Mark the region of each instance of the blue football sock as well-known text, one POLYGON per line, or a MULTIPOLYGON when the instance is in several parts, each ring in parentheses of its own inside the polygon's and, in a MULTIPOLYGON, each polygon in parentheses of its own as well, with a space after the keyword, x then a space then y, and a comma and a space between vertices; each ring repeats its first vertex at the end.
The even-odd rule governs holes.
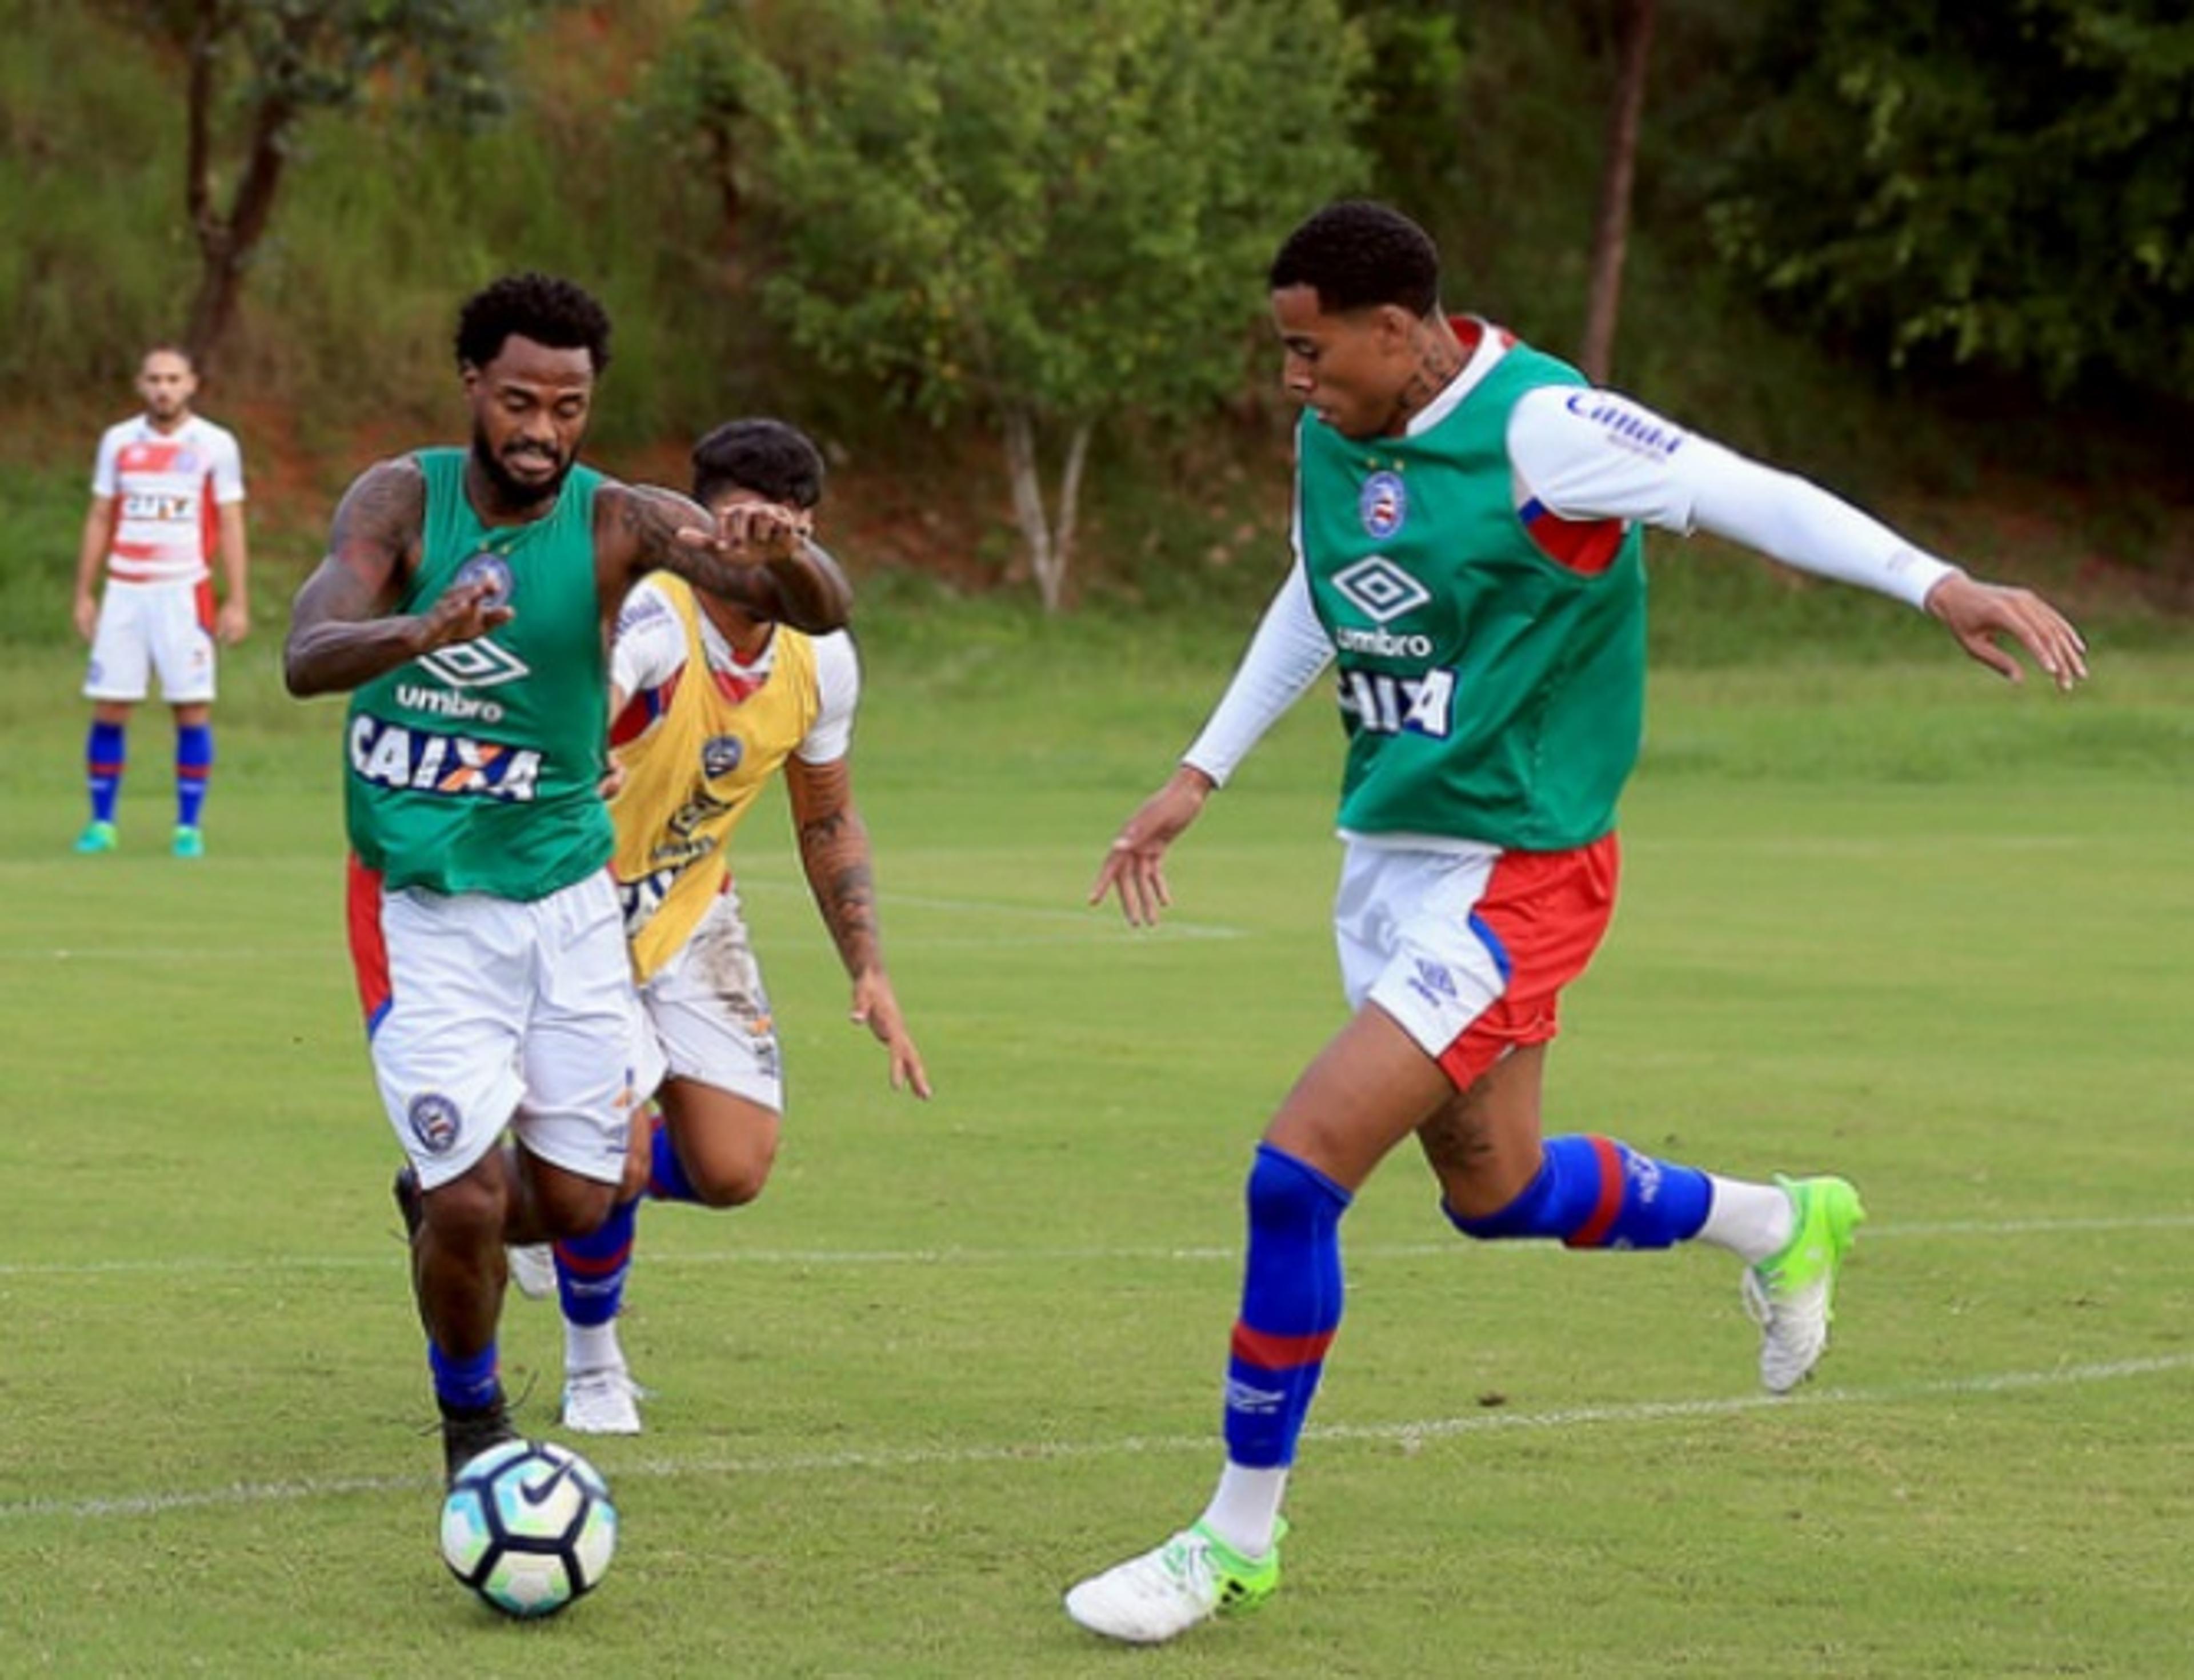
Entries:
POLYGON ((445 1410, 474 1412, 495 1403, 501 1396, 497 1344, 492 1340, 478 1354, 468 1359, 452 1359, 430 1341, 428 1360, 437 1399, 445 1410))
POLYGON ((703 1200, 687 1176, 677 1154, 669 1124, 658 1113, 652 1119, 649 1179, 645 1194, 652 1200, 700 1203, 703 1200))
POLYGON ((1249 1239, 1241 1312, 1232 1333, 1225 1401, 1225 1435, 1229 1461, 1251 1469, 1289 1465, 1343 1309, 1343 1285, 1338 1228, 1351 1197, 1324 1174, 1268 1144, 1260 1144, 1248 1186, 1249 1239))
POLYGON ((114 820, 118 792, 126 762, 126 730, 123 725, 95 720, 91 725, 86 751, 88 785, 93 820, 111 824, 114 820))
POLYGON ((179 826, 198 827, 213 761, 213 738, 210 725, 181 725, 176 731, 175 773, 179 826))
POLYGON ((1540 1171, 1514 1200, 1492 1215, 1467 1219, 1444 1207, 1448 1218, 1463 1233, 1478 1240, 1554 1237, 1575 1248, 1663 1249, 1697 1235, 1712 1204, 1712 1188, 1706 1173, 1646 1156, 1615 1140, 1593 1136, 1565 1136, 1545 1140, 1540 1171))
POLYGON ((602 1224, 583 1236, 558 1240, 553 1246, 560 1304, 566 1322, 584 1327, 612 1322, 620 1310, 635 1240, 639 1197, 616 1204, 602 1224))

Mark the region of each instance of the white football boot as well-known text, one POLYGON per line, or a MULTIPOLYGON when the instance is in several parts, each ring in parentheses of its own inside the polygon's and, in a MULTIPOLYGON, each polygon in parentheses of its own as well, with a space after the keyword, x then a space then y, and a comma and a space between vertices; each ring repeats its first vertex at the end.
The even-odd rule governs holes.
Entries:
POLYGON ((1794 1180, 1778 1177, 1777 1181, 1793 1202, 1793 1234, 1783 1249, 1743 1272, 1743 1292, 1746 1309, 1762 1332, 1760 1369, 1762 1384, 1773 1394, 1787 1393, 1808 1377, 1827 1349, 1837 1277, 1866 1214, 1852 1184, 1834 1176, 1794 1180))
POLYGON ((550 1244, 513 1245, 506 1249, 510 1280, 526 1298, 537 1300, 547 1298, 556 1293, 557 1280, 550 1244))
POLYGON ((631 1378, 628 1370, 620 1366, 571 1372, 567 1377, 563 1395, 560 1421, 565 1428, 575 1433, 588 1435, 637 1435, 643 1430, 637 1402, 645 1392, 631 1378))
POLYGON ((1261 1560, 1243 1558, 1200 1522, 1157 1548, 1077 1585, 1066 1593, 1064 1604, 1071 1619, 1087 1630, 1126 1643, 1151 1644, 1169 1640, 1217 1614, 1247 1612, 1271 1596, 1279 1582, 1278 1539, 1261 1560))

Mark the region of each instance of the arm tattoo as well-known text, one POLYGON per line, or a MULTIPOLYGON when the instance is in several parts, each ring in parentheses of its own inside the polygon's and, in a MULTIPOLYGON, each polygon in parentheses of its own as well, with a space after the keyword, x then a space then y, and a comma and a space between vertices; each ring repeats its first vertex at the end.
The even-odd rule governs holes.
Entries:
POLYGON ((727 564, 705 550, 691 547, 678 539, 681 529, 709 529, 713 523, 705 511, 688 498, 654 486, 616 485, 612 509, 617 549, 624 556, 627 586, 651 570, 665 569, 761 617, 774 618, 774 597, 762 597, 768 580, 755 568, 727 564))
POLYGON ((631 547, 635 572, 659 568, 678 570, 676 561, 685 547, 676 538, 681 528, 708 528, 711 522, 704 509, 688 498, 658 486, 621 485, 615 486, 614 512, 621 538, 631 547))
POLYGON ((865 970, 880 966, 880 946, 870 843, 865 828, 851 801, 847 775, 842 764, 798 770, 794 783, 798 837, 803 866, 814 899, 849 975, 858 978, 865 970))
POLYGON ((347 492, 335 515, 327 555, 296 595, 284 653, 284 675, 290 693, 298 696, 352 689, 411 658, 414 620, 389 615, 400 597, 422 526, 425 480, 414 463, 388 460, 368 469, 347 492))
POLYGON ((677 533, 681 528, 710 529, 714 521, 691 499, 654 486, 617 486, 613 511, 620 546, 629 556, 627 583, 650 569, 667 569, 699 587, 722 596, 757 617, 816 635, 843 627, 850 610, 850 591, 837 563, 815 544, 805 542, 792 555, 756 565, 728 562, 707 549, 679 542, 677 533))

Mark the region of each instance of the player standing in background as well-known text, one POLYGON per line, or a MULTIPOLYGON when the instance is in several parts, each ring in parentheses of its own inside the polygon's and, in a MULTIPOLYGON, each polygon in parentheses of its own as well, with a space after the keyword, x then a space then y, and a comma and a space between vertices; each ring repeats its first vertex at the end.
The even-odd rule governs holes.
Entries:
POLYGON ((1445 1217, 1473 1239, 1555 1238, 1571 1246, 1660 1249, 1700 1239, 1740 1257, 1744 1299, 1762 1328, 1761 1379, 1778 1393, 1804 1379, 1824 1349, 1835 1277, 1863 1211, 1841 1178, 1748 1183, 1651 1158, 1603 1136, 1542 1136, 1541 1085, 1559 992, 1584 969, 1611 915, 1617 875, 1614 806, 1640 745, 1645 638, 1641 525, 1709 530, 1806 571, 1875 589, 1938 618, 1972 656, 2016 681, 2008 636, 2065 689, 2085 676, 2083 646, 2071 625, 2033 594, 1975 581, 1814 486, 1755 463, 1609 393, 1485 321, 1440 313, 1437 252, 1422 228, 1383 204, 1346 201, 1313 215, 1282 246, 1267 275, 1288 393, 1300 403, 1293 566, 1215 714, 1173 776, 1122 829, 1094 882, 1092 902, 1115 890, 1130 922, 1150 923, 1169 902, 1162 857, 1272 722, 1335 659, 1347 752, 1339 818, 1346 849, 1334 918, 1351 1019, 1302 1074, 1266 1130, 1248 1183, 1249 1252, 1224 1395, 1225 1465, 1203 1516, 1157 1548, 1074 1587, 1065 1608, 1083 1626, 1123 1642, 1168 1640, 1220 1610, 1252 1608, 1278 1586, 1282 1499, 1301 1432, 1343 1308, 1338 1226, 1354 1194, 1387 1152, 1414 1133, 1440 1186, 1445 1217))
POLYGON ((134 706, 146 698, 150 669, 175 716, 177 814, 171 849, 178 858, 197 858, 204 852, 200 816, 213 758, 210 709, 215 695, 215 642, 235 644, 249 631, 248 561, 241 454, 233 434, 192 411, 198 377, 187 352, 162 344, 146 353, 136 383, 146 411, 107 429, 101 439, 76 574, 72 617, 78 631, 92 647, 83 693, 95 705, 86 756, 91 819, 74 845, 79 854, 112 853, 119 843, 115 810, 126 759, 127 726, 134 706), (217 612, 210 564, 218 550, 223 593, 217 612), (103 567, 106 588, 95 593, 103 567))
POLYGON ((350 937, 380 1095, 410 1164, 398 1177, 449 1472, 513 1433, 497 1371, 497 1338, 509 1244, 582 1233, 606 1217, 625 1166, 637 1012, 610 863, 614 838, 600 789, 607 703, 606 634, 631 584, 659 567, 704 583, 760 616, 821 632, 844 624, 848 596, 837 567, 778 509, 744 509, 719 521, 675 492, 616 482, 577 462, 612 330, 600 304, 568 280, 525 273, 493 283, 460 310, 455 350, 473 421, 470 449, 427 449, 376 463, 353 483, 336 510, 327 556, 296 595, 284 670, 292 693, 353 693, 345 729, 350 937))
MULTIPOLYGON (((854 646, 845 632, 813 636, 767 621, 673 576, 646 578, 625 601, 612 656, 612 746, 623 779, 610 808, 618 841, 614 865, 646 1027, 636 1092, 655 1094, 660 1113, 645 1111, 620 1201, 596 1230, 554 1244, 554 1272, 566 1332, 563 1423, 577 1433, 639 1434, 638 1395, 616 1332, 642 1197, 722 1207, 744 1205, 761 1194, 774 1161, 784 1102, 779 1042, 729 866, 732 834, 772 775, 783 771, 808 886, 852 982, 851 1019, 867 1027, 887 1051, 890 1084, 928 1099, 932 1089, 887 973, 879 941, 870 842, 851 791, 849 752, 860 676, 854 646)), ((763 503, 811 517, 822 496, 825 465, 811 440, 775 419, 744 419, 719 426, 694 447, 692 495, 713 515, 763 503)), ((514 1256, 514 1266, 539 1267, 537 1251, 514 1256)))

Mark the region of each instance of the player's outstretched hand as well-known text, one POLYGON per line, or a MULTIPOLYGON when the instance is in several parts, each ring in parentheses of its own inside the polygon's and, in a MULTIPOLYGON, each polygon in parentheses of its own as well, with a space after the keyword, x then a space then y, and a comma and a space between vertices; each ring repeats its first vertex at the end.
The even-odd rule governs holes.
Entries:
POLYGON ((444 592, 421 621, 420 651, 423 652, 457 643, 477 640, 509 622, 514 616, 514 609, 503 601, 498 585, 492 578, 483 578, 454 586, 444 592))
POLYGON ((2088 676, 2085 642, 2068 619, 2042 597, 2024 588, 1991 584, 1955 572, 1943 578, 1927 595, 1926 610, 1944 623, 1970 656, 2015 683, 2023 681, 2024 671, 2017 659, 2001 644, 2005 638, 2015 642, 2060 689, 2068 691, 2088 676))
POLYGON ((805 512, 775 503, 755 502, 731 504, 717 515, 713 530, 688 526, 677 531, 677 540, 690 546, 707 549, 730 564, 761 565, 788 560, 796 554, 812 526, 812 518, 805 512))
POLYGON ((905 1026, 890 981, 882 973, 870 969, 855 982, 850 1018, 856 1025, 865 1025, 890 1055, 889 1084, 893 1090, 909 1089, 916 1096, 927 1101, 932 1095, 932 1088, 919 1051, 905 1026))
POLYGON ((1161 865, 1166 849, 1198 818, 1215 784, 1200 770, 1184 765, 1132 815, 1112 843, 1094 882, 1088 900, 1092 906, 1100 904, 1109 892, 1117 892, 1123 916, 1131 925, 1154 926, 1171 901, 1161 865))

